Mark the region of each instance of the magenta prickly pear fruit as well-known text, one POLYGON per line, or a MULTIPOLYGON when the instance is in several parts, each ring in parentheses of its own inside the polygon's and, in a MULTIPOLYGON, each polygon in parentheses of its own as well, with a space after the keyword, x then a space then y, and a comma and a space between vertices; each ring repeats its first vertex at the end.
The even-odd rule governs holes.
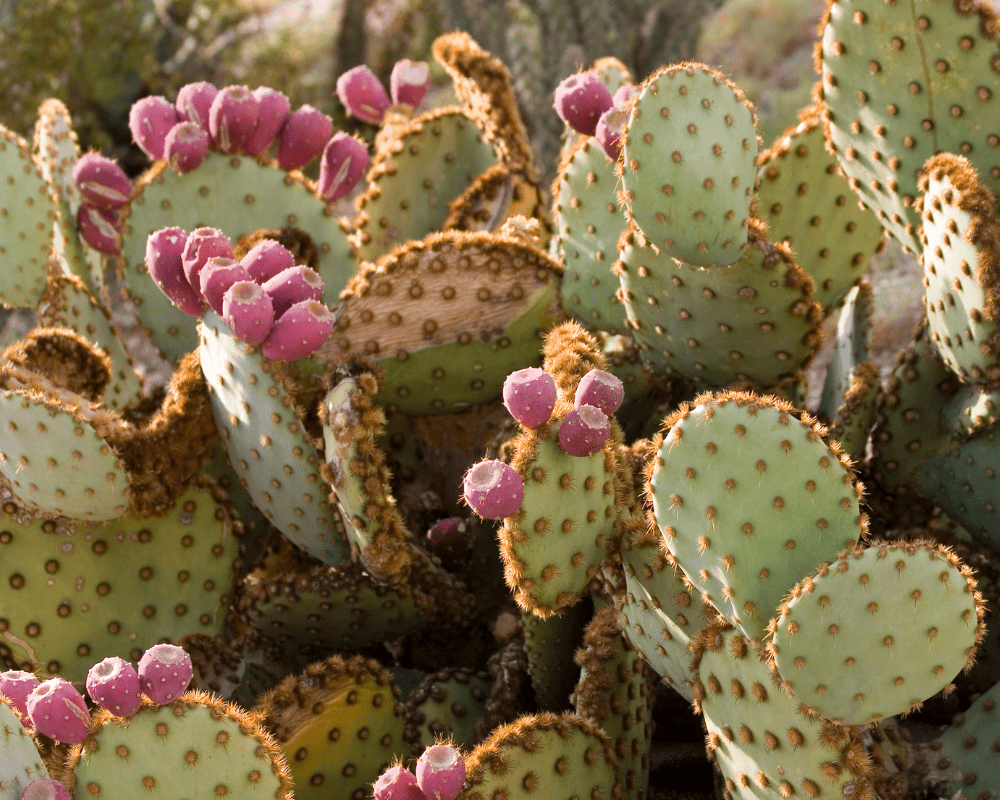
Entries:
POLYGON ((182 253, 183 270, 188 282, 193 289, 200 291, 200 280, 199 273, 210 258, 217 256, 232 258, 234 254, 231 242, 225 234, 217 229, 204 227, 196 229, 189 234, 182 253))
POLYGON ((23 717, 27 718, 27 699, 35 688, 41 684, 34 674, 18 670, 0 672, 0 695, 4 695, 10 701, 14 709, 20 713, 23 717))
POLYGON ((337 94, 342 103, 352 115, 371 124, 380 125, 385 112, 391 105, 390 97, 374 73, 366 65, 359 65, 342 74, 337 81, 337 94))
POLYGON ((223 153, 235 153, 241 150, 244 144, 252 135, 257 125, 258 115, 258 103, 252 92, 245 86, 227 86, 218 92, 209 110, 209 132, 216 147, 223 153))
POLYGON ((141 706, 141 691, 139 678, 137 673, 130 663, 118 657, 109 657, 91 667, 88 672, 85 685, 89 696, 94 703, 120 717, 130 716, 138 711, 141 706))
POLYGON ((427 549, 441 560, 446 568, 458 568, 474 546, 474 537, 465 522, 460 517, 450 517, 438 521, 427 531, 426 540, 427 549))
POLYGON ((566 78, 560 83, 555 92, 554 108, 562 120, 576 131, 590 136, 594 135, 599 117, 612 105, 611 94, 597 75, 591 72, 580 72, 566 78))
POLYGON ((243 149, 247 154, 256 156, 265 151, 278 137, 290 114, 290 102, 286 95, 269 87, 258 87, 252 92, 258 103, 258 121, 255 131, 244 144, 243 149))
POLYGON ((223 311, 223 301, 225 293, 236 282, 253 280, 241 263, 233 259, 222 256, 217 256, 209 259, 200 272, 200 281, 201 295, 211 308, 221 315, 223 311))
POLYGON ((145 264, 150 276, 175 307, 192 316, 199 316, 204 308, 201 295, 192 288, 186 277, 183 266, 182 256, 188 237, 188 233, 178 227, 170 227, 153 232, 147 237, 146 256, 145 264))
POLYGON ((233 283, 223 295, 222 318, 237 339, 252 345, 260 345, 266 340, 273 326, 275 318, 271 299, 256 282, 247 280, 233 283))
POLYGON ((518 512, 524 497, 524 488, 520 475, 509 465, 498 460, 484 460, 472 466, 466 473, 463 479, 464 500, 476 514, 485 519, 502 519, 518 512))
POLYGON ((156 705, 164 705, 173 701, 185 691, 193 676, 193 669, 190 655, 180 647, 169 644, 157 644, 146 650, 138 664, 138 674, 141 687, 146 696, 156 705))
POLYGON ((89 246, 105 254, 114 255, 120 252, 122 241, 121 233, 118 224, 118 212, 99 208, 83 203, 79 208, 77 214, 77 228, 80 235, 89 246))
POLYGON ((318 273, 306 266, 292 266, 262 283, 263 290, 271 297, 274 308, 275 316, 279 318, 294 304, 306 300, 321 300, 323 292, 323 282, 318 273))
POLYGON ((195 122, 186 121, 177 123, 167 134, 164 146, 164 157, 170 165, 173 170, 179 174, 185 174, 194 170, 206 159, 210 143, 208 132, 195 122))
POLYGON ((598 121, 594 137, 608 157, 614 161, 619 159, 622 149, 621 135, 627 126, 630 112, 627 108, 615 106, 609 109, 602 114, 598 121))
POLYGON ((281 132, 276 156, 279 166, 287 170, 298 169, 316 158, 323 150, 333 131, 333 124, 330 118, 309 105, 303 105, 289 115, 281 132))
POLYGON ((624 400, 624 386, 621 380, 612 374, 600 369, 593 369, 582 377, 578 384, 574 399, 574 406, 591 405, 596 407, 608 417, 612 416, 624 400))
POLYGON ((136 101, 130 109, 129 125, 134 141, 149 157, 155 160, 162 159, 164 155, 164 145, 167 134, 178 121, 178 113, 176 107, 163 96, 149 96, 136 101))
POLYGON ((624 108, 629 105, 641 95, 641 89, 634 84, 622 83, 612 96, 612 105, 615 107, 624 108))
POLYGON ((292 361, 307 357, 329 338, 335 323, 335 317, 329 308, 319 301, 310 299, 295 303, 277 318, 269 335, 262 345, 262 353, 265 357, 275 361, 292 361))
POLYGON ((504 405, 514 418, 526 428, 536 428, 548 422, 555 406, 557 394, 556 385, 553 377, 540 368, 530 367, 510 373, 504 383, 502 393, 504 405))
POLYGON ((247 271, 251 279, 261 284, 283 271, 295 266, 294 257, 288 249, 275 240, 265 239, 247 252, 241 260, 241 263, 247 271))
POLYGON ((47 680, 34 689, 26 702, 29 720, 37 731, 58 741, 70 744, 76 744, 82 742, 89 732, 91 721, 84 697, 67 681, 58 677, 47 680))
POLYGON ((416 108, 425 97, 431 82, 431 75, 429 65, 425 62, 415 62, 408 59, 402 59, 394 65, 390 78, 390 91, 392 103, 403 104, 416 108))
POLYGON ((454 800, 464 787, 466 772, 464 761, 458 749, 449 744, 436 744, 426 749, 417 760, 415 771, 418 786, 428 800, 454 800))
POLYGON ((367 145, 344 132, 337 132, 327 143, 322 154, 317 194, 328 202, 335 202, 348 194, 364 176, 369 160, 367 145))
POLYGON ((80 157, 73 168, 71 177, 84 202, 94 207, 110 210, 119 209, 127 203, 131 195, 132 185, 124 171, 112 160, 96 152, 90 152, 80 157))
POLYGON ((211 106, 219 90, 212 84, 203 81, 184 85, 178 92, 175 105, 179 120, 196 124, 208 134, 209 130, 209 114, 211 106))
POLYGON ((36 779, 30 782, 21 793, 20 800, 72 800, 72 795, 61 782, 53 778, 46 777, 36 779))
POLYGON ((374 800, 428 800, 418 786, 416 776, 401 764, 397 764, 383 772, 373 786, 373 792, 374 800))
POLYGON ((592 455, 603 448, 610 436, 610 420, 598 407, 590 405, 581 405, 570 411, 562 420, 559 427, 558 438, 560 448, 569 455, 579 457, 592 455))

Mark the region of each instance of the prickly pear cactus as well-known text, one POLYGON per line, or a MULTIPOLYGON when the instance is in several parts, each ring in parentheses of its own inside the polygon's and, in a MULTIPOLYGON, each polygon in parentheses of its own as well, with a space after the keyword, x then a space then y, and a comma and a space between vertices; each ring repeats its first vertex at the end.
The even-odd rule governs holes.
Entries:
POLYGON ((43 778, 49 775, 35 743, 19 717, 5 701, 0 698, 0 800, 20 800, 22 793, 28 784, 37 778, 43 778))

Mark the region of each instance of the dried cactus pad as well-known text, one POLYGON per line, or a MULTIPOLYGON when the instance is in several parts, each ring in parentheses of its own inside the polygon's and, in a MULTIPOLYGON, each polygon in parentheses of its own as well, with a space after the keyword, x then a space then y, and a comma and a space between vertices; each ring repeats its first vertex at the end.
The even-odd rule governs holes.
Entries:
POLYGON ((0 700, 0 800, 20 800, 22 792, 31 781, 48 776, 48 772, 33 740, 13 710, 4 702, 0 700))

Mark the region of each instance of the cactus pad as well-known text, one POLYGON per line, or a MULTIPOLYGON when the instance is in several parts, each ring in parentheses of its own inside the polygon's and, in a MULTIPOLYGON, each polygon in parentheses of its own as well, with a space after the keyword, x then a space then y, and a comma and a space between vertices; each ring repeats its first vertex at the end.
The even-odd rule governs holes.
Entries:
POLYGON ((48 771, 31 736, 25 728, 20 718, 5 701, 0 700, 0 800, 19 800, 26 786, 35 779, 48 777, 48 771))

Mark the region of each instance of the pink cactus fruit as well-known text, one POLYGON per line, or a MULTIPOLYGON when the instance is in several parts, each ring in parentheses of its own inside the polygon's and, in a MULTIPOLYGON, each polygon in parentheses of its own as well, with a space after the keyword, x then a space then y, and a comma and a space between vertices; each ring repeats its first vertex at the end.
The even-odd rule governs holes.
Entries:
POLYGON ((628 83, 622 83, 616 90, 612 96, 612 105, 616 107, 623 107, 629 106, 641 95, 641 90, 638 86, 628 83))
POLYGON ((217 256, 209 259, 200 273, 200 281, 201 295, 211 308, 221 315, 223 307, 223 299, 227 290, 236 282, 252 280, 249 274, 240 262, 234 259, 222 256, 217 256))
POLYGON ((322 153, 317 194, 328 202, 334 202, 346 196, 361 180, 368 166, 369 158, 367 145, 344 132, 337 132, 327 143, 322 153))
POLYGON ((275 316, 279 318, 294 304, 306 300, 321 300, 324 286, 322 279, 317 272, 306 266, 299 265, 291 267, 272 277, 262 284, 264 291, 271 297, 274 308, 275 316))
POLYGON ((252 91, 258 103, 258 121, 254 132, 244 144, 243 149, 247 154, 256 156, 265 151, 278 137, 290 114, 290 102, 287 96, 280 92, 269 87, 259 87, 252 91))
POLYGON ((60 781, 49 777, 37 778, 29 783, 21 793, 20 800, 72 800, 72 795, 60 781))
POLYGON ((330 337, 335 323, 335 317, 329 308, 319 301, 310 299, 295 303, 276 319, 274 326, 262 346, 262 353, 265 357, 275 361, 293 361, 309 356, 330 337))
POLYGON ((188 236, 187 232, 178 227, 169 227, 153 232, 147 237, 146 256, 145 264, 151 278, 175 307, 192 316, 199 316, 203 308, 202 298, 191 286, 184 273, 182 256, 188 236))
POLYGON ((241 150, 244 144, 253 134, 258 122, 258 103, 252 92, 245 86, 227 86, 219 91, 213 101, 209 111, 209 132, 216 147, 223 153, 235 153, 241 150))
POLYGON ((603 113, 599 118, 595 132, 594 137, 608 157, 614 161, 618 161, 622 151, 621 135, 627 127, 630 114, 630 109, 623 107, 614 106, 603 113))
POLYGON ((223 296, 222 315, 223 320, 237 339, 252 345, 260 345, 266 340, 273 326, 275 318, 271 299, 255 281, 238 281, 230 286, 223 296))
POLYGON ((366 65, 359 65, 342 74, 337 81, 337 95, 350 114, 370 124, 380 125, 385 112, 392 104, 389 95, 374 73, 366 65))
POLYGON ((261 284, 283 271, 295 266, 294 257, 288 249, 275 240, 266 239, 254 247, 243 256, 241 263, 247 271, 251 279, 261 284))
POLYGON ((6 697, 11 703, 15 710, 27 720, 27 699, 35 688, 41 683, 33 673, 19 670, 13 670, 0 673, 0 694, 6 697))
POLYGON ((94 207, 110 210, 119 209, 127 203, 131 195, 132 185, 124 171, 112 160, 96 152, 89 152, 80 157, 74 166, 71 174, 72 180, 79 191, 84 202, 94 207))
POLYGON ((152 160, 163 159, 165 140, 168 132, 178 121, 178 113, 175 106, 162 96, 148 96, 135 102, 130 109, 129 125, 134 141, 152 160))
POLYGON ((607 417, 611 417, 620 406, 624 399, 624 383, 614 375, 603 370, 593 369, 584 375, 579 382, 574 398, 574 406, 590 405, 594 406, 604 413, 607 417))
POLYGON ((530 367, 512 372, 505 380, 502 391, 504 405, 514 418, 526 428, 536 428, 548 422, 555 406, 557 395, 556 385, 553 377, 540 368, 530 367))
POLYGON ((58 741, 70 744, 76 744, 82 742, 89 732, 91 721, 84 697, 64 678, 55 677, 42 683, 32 691, 27 700, 27 711, 31 723, 38 732, 58 741))
POLYGON ((182 252, 182 261, 184 273, 190 286, 200 292, 200 280, 199 273, 210 258, 217 256, 233 258, 234 254, 231 242, 222 231, 213 228, 204 227, 196 229, 189 234, 182 252))
POLYGON ((323 152, 324 147, 333 132, 333 124, 330 118, 309 105, 303 105, 289 115, 281 132, 276 156, 279 166, 287 170, 298 169, 311 161, 323 152))
POLYGON ((509 465, 498 460, 491 459, 478 462, 467 471, 463 479, 464 500, 476 514, 485 519, 502 519, 518 512, 524 497, 524 488, 520 475, 509 465))
POLYGON ((126 717, 135 714, 141 706, 141 692, 138 674, 130 663, 118 657, 108 657, 91 667, 87 675, 85 685, 89 696, 94 703, 120 717, 126 717))
POLYGON ((558 440, 560 448, 569 455, 580 457, 592 455, 603 448, 610 436, 610 420, 598 407, 586 404, 578 406, 566 414, 559 425, 558 440))
POLYGON ((155 705, 164 705, 173 701, 185 691, 193 676, 193 669, 190 655, 180 647, 170 644, 157 644, 147 649, 139 661, 137 671, 142 691, 155 705))
POLYGON ((118 212, 95 207, 85 203, 80 206, 77 213, 77 230, 87 245, 103 253, 110 255, 115 255, 120 252, 122 240, 118 219, 118 212))
POLYGON ((611 94, 597 75, 591 72, 580 72, 566 78, 560 83, 555 92, 554 108, 562 120, 576 131, 590 136, 594 135, 599 117, 612 105, 611 94))
POLYGON ((392 102, 396 104, 406 104, 415 109, 422 102, 429 88, 431 81, 431 75, 429 65, 424 61, 416 62, 406 59, 402 59, 395 64, 390 76, 390 92, 392 102))
POLYGON ((466 771, 464 761, 458 749, 449 744, 437 744, 427 748, 417 760, 415 771, 418 786, 428 800, 454 800, 463 789, 466 777, 466 771))
POLYGON ((428 800, 418 786, 416 776, 400 763, 391 767, 381 774, 373 786, 373 792, 374 800, 428 800))
POLYGON ((175 104, 179 120, 196 124, 204 130, 207 135, 209 132, 209 120, 210 108, 218 93, 218 89, 210 83, 203 81, 184 85, 178 92, 175 104))
POLYGON ((439 520, 428 529, 426 536, 426 546, 429 551, 438 557, 447 568, 458 568, 474 546, 476 539, 463 519, 458 517, 450 517, 439 520))
POLYGON ((206 159, 210 144, 209 135, 198 123, 186 121, 177 123, 167 134, 164 146, 164 157, 175 172, 182 175, 197 169, 206 159))

